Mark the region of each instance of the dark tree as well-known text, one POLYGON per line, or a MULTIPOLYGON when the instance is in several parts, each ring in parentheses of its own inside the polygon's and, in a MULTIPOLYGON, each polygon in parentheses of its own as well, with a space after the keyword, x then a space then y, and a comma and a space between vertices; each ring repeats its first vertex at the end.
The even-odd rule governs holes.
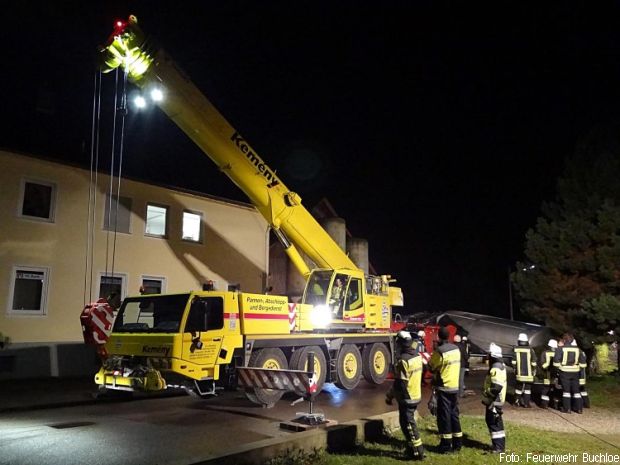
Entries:
POLYGON ((567 161, 566 169, 558 184, 556 201, 542 205, 542 214, 535 227, 526 233, 525 262, 517 264, 517 270, 512 277, 522 309, 528 315, 560 332, 573 331, 584 349, 591 349, 593 343, 612 341, 620 332, 620 139, 620 126, 614 126, 594 131, 580 143, 573 157, 567 161))

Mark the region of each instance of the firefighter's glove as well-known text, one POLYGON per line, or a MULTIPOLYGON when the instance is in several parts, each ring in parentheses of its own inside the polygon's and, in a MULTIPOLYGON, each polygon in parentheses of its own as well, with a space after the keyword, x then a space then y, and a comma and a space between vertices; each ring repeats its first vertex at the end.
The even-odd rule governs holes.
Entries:
POLYGON ((493 400, 493 399, 487 396, 483 396, 482 400, 482 404, 488 407, 492 404, 493 400))
POLYGON ((437 399, 435 394, 432 394, 431 398, 430 398, 428 403, 427 406, 431 415, 436 416, 437 414, 437 399))

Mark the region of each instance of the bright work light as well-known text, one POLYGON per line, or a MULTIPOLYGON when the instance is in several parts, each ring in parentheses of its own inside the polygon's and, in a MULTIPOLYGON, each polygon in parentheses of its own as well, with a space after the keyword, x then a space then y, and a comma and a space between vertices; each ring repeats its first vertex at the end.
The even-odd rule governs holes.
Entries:
POLYGON ((146 101, 143 96, 139 95, 134 98, 134 102, 135 106, 139 109, 142 109, 146 107, 146 101))
POLYGON ((317 305, 312 308, 311 313, 311 322, 315 328, 325 328, 331 323, 332 319, 332 312, 330 307, 326 305, 317 305))
POLYGON ((155 102, 159 102, 163 100, 163 92, 158 88, 153 88, 150 93, 151 99, 155 102))

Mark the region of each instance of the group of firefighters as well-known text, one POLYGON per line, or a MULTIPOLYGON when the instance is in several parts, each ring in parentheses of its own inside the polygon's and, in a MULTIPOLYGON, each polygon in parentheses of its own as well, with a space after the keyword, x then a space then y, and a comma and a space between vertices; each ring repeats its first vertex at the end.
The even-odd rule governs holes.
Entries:
MULTIPOLYGON (((428 362, 428 368, 433 375, 431 399, 428 404, 430 412, 437 417, 437 425, 440 437, 439 453, 459 452, 463 444, 463 434, 460 423, 458 406, 459 388, 463 381, 460 377, 462 354, 458 346, 450 341, 450 333, 446 327, 441 327, 438 332, 438 344, 428 362)), ((386 403, 391 404, 395 399, 398 404, 400 425, 406 440, 406 453, 410 458, 420 460, 424 459, 424 447, 415 419, 415 412, 422 399, 422 387, 424 365, 422 355, 423 348, 417 334, 404 330, 397 333, 397 356, 394 366, 394 384, 386 395, 386 403)), ((559 410, 566 413, 574 412, 581 413, 583 407, 590 407, 585 386, 585 354, 578 348, 573 336, 567 332, 560 341, 550 340, 541 357, 543 384, 540 407, 549 408, 550 396, 557 396, 561 393, 562 403, 559 410)), ((506 437, 502 418, 507 389, 507 372, 501 347, 492 342, 488 349, 488 370, 482 390, 482 403, 485 407, 485 420, 490 433, 493 453, 505 452, 506 437)), ((531 347, 526 334, 522 333, 518 338, 518 344, 514 349, 512 361, 516 379, 515 396, 515 405, 531 408, 531 390, 538 365, 536 355, 531 347)))

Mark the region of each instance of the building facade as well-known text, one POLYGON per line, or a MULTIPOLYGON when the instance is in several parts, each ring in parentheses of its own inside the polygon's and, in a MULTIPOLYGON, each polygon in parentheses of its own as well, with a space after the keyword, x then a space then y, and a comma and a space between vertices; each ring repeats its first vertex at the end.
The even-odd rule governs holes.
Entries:
POLYGON ((54 162, 0 150, 0 306, 0 334, 9 341, 0 352, 0 377, 63 376, 78 375, 91 368, 93 358, 83 345, 79 317, 84 304, 100 297, 136 295, 141 291, 151 293, 171 293, 199 289, 210 280, 216 289, 240 289, 250 292, 262 292, 266 285, 269 255, 269 231, 267 223, 251 205, 122 178, 119 196, 115 182, 110 196, 110 176, 99 174, 93 186, 90 171, 54 162))

